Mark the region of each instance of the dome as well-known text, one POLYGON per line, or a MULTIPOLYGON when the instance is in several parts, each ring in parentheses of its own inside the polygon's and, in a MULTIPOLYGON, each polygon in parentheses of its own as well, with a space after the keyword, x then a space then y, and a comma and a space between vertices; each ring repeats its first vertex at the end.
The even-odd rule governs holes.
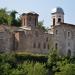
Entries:
POLYGON ((58 8, 54 8, 51 13, 53 14, 58 13, 64 14, 64 12, 62 8, 60 7, 56 7, 58 8))
POLYGON ((33 11, 31 11, 26 14, 38 15, 38 14, 33 11))
POLYGON ((32 11, 31 12, 23 13, 22 16, 27 15, 35 15, 39 16, 40 15, 32 11))

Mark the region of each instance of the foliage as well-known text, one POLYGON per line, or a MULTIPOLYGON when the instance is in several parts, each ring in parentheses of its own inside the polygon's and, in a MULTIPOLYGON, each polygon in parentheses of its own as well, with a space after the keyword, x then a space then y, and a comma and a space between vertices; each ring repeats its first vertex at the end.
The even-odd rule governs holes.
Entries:
POLYGON ((20 18, 16 19, 16 15, 18 12, 14 10, 12 12, 11 10, 10 16, 12 17, 11 24, 13 26, 21 26, 21 20, 19 19, 20 18))
MULTIPOLYGON (((14 54, 8 53, 2 53, 4 54, 0 54, 0 75, 36 75, 34 74, 39 75, 46 75, 48 72, 45 66, 45 63, 41 63, 38 61, 37 63, 37 58, 35 62, 34 61, 29 59, 27 61, 26 59, 24 60, 25 59, 21 60, 21 58, 19 62, 18 60, 17 62, 18 58, 20 58, 20 56, 22 55, 18 55, 19 56, 17 59, 17 55, 16 54, 12 53, 14 54)), ((21 57, 22 58, 27 56, 28 55, 25 56, 24 54, 23 57, 21 57)), ((30 56, 28 57, 26 58, 28 58, 32 57, 30 56)), ((34 56, 37 57, 38 57, 38 56, 34 56)), ((39 57, 39 58, 40 58, 41 57, 39 57)))
POLYGON ((28 54, 16 54, 17 62, 18 62, 22 61, 21 62, 25 61, 29 61, 27 60, 35 62, 46 63, 48 58, 47 57, 46 55, 40 55, 28 54))
POLYGON ((49 52, 48 59, 48 67, 50 67, 52 69, 53 66, 56 66, 58 59, 57 50, 52 50, 49 52))
POLYGON ((39 21, 37 26, 39 26, 37 27, 43 30, 43 31, 47 31, 47 30, 43 25, 43 21, 39 21))
POLYGON ((7 13, 6 8, 2 9, 4 8, 0 9, 0 24, 6 23, 7 25, 8 21, 9 20, 7 20, 9 15, 7 13))
POLYGON ((6 24, 16 26, 21 26, 21 21, 18 17, 16 20, 16 17, 17 11, 14 10, 10 12, 6 10, 6 8, 3 9, 2 7, 0 10, 0 24, 6 24))
POLYGON ((60 72, 56 72, 56 74, 54 75, 75 75, 75 64, 67 64, 63 66, 62 65, 60 69, 61 71, 60 72))
POLYGON ((34 64, 33 62, 27 63, 29 62, 25 62, 22 66, 22 67, 24 70, 25 72, 26 70, 27 75, 47 75, 48 72, 45 67, 45 64, 37 63, 34 64))
POLYGON ((57 54, 57 50, 51 50, 48 56, 42 55, 25 54, 21 54, 9 53, 4 53, 0 54, 0 75, 49 75, 47 74, 52 75, 75 75, 75 58, 63 57, 59 57, 57 54))

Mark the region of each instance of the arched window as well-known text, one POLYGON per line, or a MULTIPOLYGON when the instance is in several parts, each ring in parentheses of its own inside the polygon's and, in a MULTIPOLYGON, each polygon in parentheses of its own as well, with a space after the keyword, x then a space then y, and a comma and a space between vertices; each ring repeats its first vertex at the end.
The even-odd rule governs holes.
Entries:
POLYGON ((47 46, 48 49, 51 49, 49 47, 49 43, 47 46))
POLYGON ((71 32, 69 30, 67 33, 68 38, 70 39, 71 37, 71 32))
POLYGON ((43 46, 44 50, 46 47, 46 43, 44 43, 43 46))
POLYGON ((25 25, 25 17, 24 19, 24 27, 25 25))
POLYGON ((38 48, 40 48, 41 47, 39 42, 38 44, 38 48))
POLYGON ((58 44, 56 42, 55 47, 55 49, 58 49, 58 44))
POLYGON ((55 24, 55 18, 53 18, 53 27, 55 24))
POLYGON ((35 27, 37 24, 37 19, 35 17, 35 27))
POLYGON ((36 48, 36 43, 33 43, 33 48, 36 48))
POLYGON ((58 34, 58 30, 56 30, 56 34, 58 34))
POLYGON ((61 22, 61 18, 58 18, 58 22, 61 22))
POLYGON ((48 42, 48 37, 46 37, 46 42, 48 42))
POLYGON ((71 56, 71 51, 72 50, 68 49, 67 56, 71 57, 69 56, 71 56))
POLYGON ((31 21, 31 16, 29 16, 29 21, 31 21))

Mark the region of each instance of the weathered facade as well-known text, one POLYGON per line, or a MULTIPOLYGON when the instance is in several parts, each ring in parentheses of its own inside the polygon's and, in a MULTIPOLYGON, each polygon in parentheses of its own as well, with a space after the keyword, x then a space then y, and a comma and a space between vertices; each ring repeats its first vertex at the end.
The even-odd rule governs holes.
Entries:
POLYGON ((66 23, 64 23, 64 12, 62 8, 58 7, 54 9, 53 8, 51 15, 52 13, 52 25, 50 29, 49 28, 48 32, 46 32, 39 28, 38 28, 37 24, 38 26, 38 16, 39 16, 38 14, 34 12, 24 13, 21 15, 22 25, 21 27, 10 27, 6 25, 0 25, 0 51, 3 52, 19 51, 23 51, 21 52, 27 51, 25 52, 39 53, 44 54, 49 52, 49 50, 54 48, 57 49, 59 54, 62 55, 66 55, 68 54, 72 56, 75 54, 75 25, 66 23))

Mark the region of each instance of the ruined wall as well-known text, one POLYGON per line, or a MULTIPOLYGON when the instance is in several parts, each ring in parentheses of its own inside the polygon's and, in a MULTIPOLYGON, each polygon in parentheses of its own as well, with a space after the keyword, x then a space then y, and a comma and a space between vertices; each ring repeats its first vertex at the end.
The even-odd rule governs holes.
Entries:
POLYGON ((52 42, 51 38, 52 40, 52 35, 49 34, 44 32, 37 29, 33 29, 31 30, 25 30, 18 32, 15 33, 16 40, 18 41, 18 49, 16 50, 20 51, 24 51, 36 53, 48 53, 49 50, 51 46, 50 42, 52 42))

